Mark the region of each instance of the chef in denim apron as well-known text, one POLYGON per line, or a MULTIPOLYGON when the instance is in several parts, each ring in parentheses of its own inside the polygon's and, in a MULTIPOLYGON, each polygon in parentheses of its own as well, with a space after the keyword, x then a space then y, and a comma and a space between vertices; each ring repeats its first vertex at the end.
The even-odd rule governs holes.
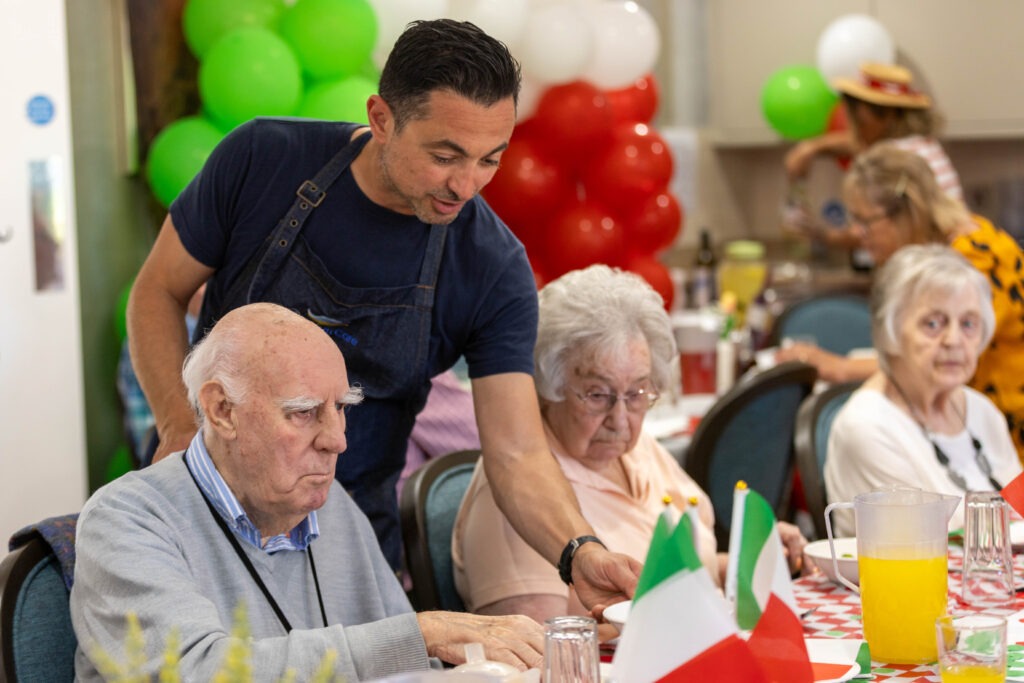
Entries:
MULTIPOLYGON (((270 301, 286 306, 317 323, 334 339, 346 358, 350 384, 363 387, 365 401, 354 409, 346 434, 349 449, 339 458, 336 476, 371 521, 389 563, 394 567, 400 566, 401 542, 395 484, 404 465, 407 437, 430 389, 427 362, 435 287, 448 226, 433 224, 417 284, 401 287, 355 288, 342 285, 331 275, 301 237, 303 224, 324 198, 329 187, 360 153, 371 135, 366 132, 345 145, 315 177, 298 188, 296 201, 243 271, 223 292, 211 279, 193 341, 198 341, 225 312, 251 302, 270 301)), ((358 126, 349 126, 344 137, 348 138, 358 126)))
POLYGON ((537 306, 534 279, 521 242, 477 194, 495 173, 514 126, 520 69, 505 46, 468 22, 441 19, 415 22, 398 38, 381 74, 380 92, 366 101, 372 140, 338 140, 336 123, 307 121, 255 121, 238 126, 211 154, 202 171, 175 202, 133 287, 128 318, 133 362, 157 416, 163 458, 195 437, 192 409, 178 373, 187 348, 180 309, 203 281, 210 281, 199 330, 205 330, 225 311, 251 301, 274 299, 316 322, 336 340, 368 401, 351 412, 347 451, 338 459, 338 476, 371 518, 389 559, 397 566, 399 539, 394 490, 412 421, 424 402, 430 375, 444 370, 465 354, 473 376, 476 413, 488 462, 513 522, 575 588, 586 606, 607 604, 631 595, 640 567, 635 560, 606 550, 593 535, 546 444, 531 377, 537 306), (327 197, 326 189, 348 167, 326 202, 332 217, 305 223, 327 197), (265 136, 250 135, 259 127, 269 128, 265 136), (338 275, 333 279, 318 256, 338 275), (267 225, 285 212, 277 227, 267 225))

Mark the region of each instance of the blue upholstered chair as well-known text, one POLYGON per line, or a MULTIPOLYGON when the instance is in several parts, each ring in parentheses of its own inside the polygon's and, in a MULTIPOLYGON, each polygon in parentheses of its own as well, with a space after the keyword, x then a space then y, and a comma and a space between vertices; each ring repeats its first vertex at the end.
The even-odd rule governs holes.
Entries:
POLYGON ((784 309, 774 323, 769 336, 769 345, 778 346, 785 337, 812 336, 819 347, 836 354, 845 355, 853 349, 872 347, 869 303, 865 296, 847 293, 824 293, 797 302, 784 309))
POLYGON ((778 519, 788 519, 794 465, 793 442, 797 412, 801 403, 810 394, 818 374, 812 365, 787 361, 737 384, 717 401, 702 419, 687 450, 685 469, 711 499, 716 517, 715 529, 719 549, 727 548, 735 483, 742 479, 771 504, 778 519))
POLYGON ((2 662, 0 682, 49 683, 74 680, 74 657, 77 641, 70 622, 69 595, 73 569, 73 536, 77 514, 52 519, 17 534, 11 544, 18 546, 0 562, 0 658, 2 662))
POLYGON ((455 588, 451 555, 451 539, 456 516, 480 454, 480 450, 467 450, 451 453, 429 461, 410 476, 403 487, 400 502, 401 525, 407 566, 412 580, 411 600, 416 610, 436 610, 465 611, 465 607, 455 588))
POLYGON ((826 458, 830 428, 834 418, 853 392, 861 385, 860 381, 833 385, 824 390, 805 399, 798 412, 794 440, 796 463, 803 488, 808 511, 812 518, 816 536, 821 539, 826 537, 824 510, 827 504, 827 498, 823 475, 826 458))

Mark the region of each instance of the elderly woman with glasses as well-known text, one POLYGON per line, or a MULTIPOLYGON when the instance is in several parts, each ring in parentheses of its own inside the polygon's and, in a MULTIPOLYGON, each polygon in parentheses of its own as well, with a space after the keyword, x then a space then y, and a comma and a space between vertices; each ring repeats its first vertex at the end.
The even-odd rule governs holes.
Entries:
MULTIPOLYGON (((718 581, 725 565, 716 553, 713 510, 709 499, 657 440, 642 431, 645 413, 671 385, 671 362, 677 355, 672 327, 661 298, 640 276, 597 265, 567 274, 547 285, 540 293, 539 329, 535 353, 535 378, 548 444, 575 492, 584 516, 607 548, 643 559, 657 518, 668 500, 681 511, 694 503, 701 525, 697 540, 701 559, 718 581)), ((542 620, 555 615, 587 613, 552 565, 525 544, 498 509, 482 467, 477 467, 457 518, 452 544, 456 586, 470 611, 488 614, 524 614, 542 620)), ((782 530, 794 568, 799 562, 803 539, 796 527, 787 524, 782 530)))
MULTIPOLYGON (((974 373, 977 357, 992 337, 995 321, 988 281, 959 254, 941 245, 912 245, 897 251, 880 271, 873 286, 871 301, 872 335, 878 354, 879 370, 858 389, 839 412, 830 432, 825 474, 828 497, 831 502, 850 500, 859 493, 892 485, 904 485, 939 492, 961 495, 966 491, 1000 490, 1022 471, 1001 412, 982 394, 964 385, 974 373)), ((849 536, 854 532, 852 516, 837 517, 838 533, 849 536)), ((953 516, 950 529, 963 527, 962 508, 953 516)))
MULTIPOLYGON (((1013 237, 981 216, 969 214, 964 206, 941 191, 928 165, 918 156, 887 144, 879 145, 857 158, 844 181, 844 197, 851 225, 859 231, 861 242, 879 265, 885 264, 898 249, 909 244, 938 243, 950 246, 965 257, 991 283, 991 303, 995 311, 994 335, 990 347, 983 347, 970 386, 987 395, 1004 414, 1020 457, 1024 457, 1024 291, 1024 254, 1013 237)), ((878 362, 872 358, 848 358, 835 355, 809 344, 796 344, 777 353, 776 360, 801 360, 815 365, 822 380, 835 382, 865 379, 878 369, 878 362)))

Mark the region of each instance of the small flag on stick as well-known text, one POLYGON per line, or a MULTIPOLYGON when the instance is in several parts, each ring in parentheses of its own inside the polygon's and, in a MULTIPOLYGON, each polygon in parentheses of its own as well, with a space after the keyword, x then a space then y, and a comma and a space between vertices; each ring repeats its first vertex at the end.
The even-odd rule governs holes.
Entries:
POLYGON ((810 683, 814 678, 804 639, 786 559, 773 511, 765 499, 740 480, 735 487, 726 582, 727 597, 734 602, 738 628, 752 631, 748 644, 771 682, 810 683))

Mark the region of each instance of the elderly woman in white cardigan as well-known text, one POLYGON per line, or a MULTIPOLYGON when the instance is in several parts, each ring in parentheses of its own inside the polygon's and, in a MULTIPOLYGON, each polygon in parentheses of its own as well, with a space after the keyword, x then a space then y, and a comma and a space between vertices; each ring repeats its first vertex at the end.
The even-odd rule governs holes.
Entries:
MULTIPOLYGON (((987 397, 965 385, 974 373, 978 356, 991 340, 995 323, 988 280, 955 251, 941 245, 906 246, 894 254, 877 276, 871 295, 872 333, 880 368, 855 392, 837 416, 831 430, 824 474, 829 502, 851 500, 856 494, 891 485, 906 485, 932 491, 962 495, 967 491, 998 490, 1022 471, 1004 417, 987 397)), ((838 534, 854 534, 852 515, 844 511, 836 517, 838 534)), ((950 522, 951 530, 963 526, 962 504, 950 522)))

